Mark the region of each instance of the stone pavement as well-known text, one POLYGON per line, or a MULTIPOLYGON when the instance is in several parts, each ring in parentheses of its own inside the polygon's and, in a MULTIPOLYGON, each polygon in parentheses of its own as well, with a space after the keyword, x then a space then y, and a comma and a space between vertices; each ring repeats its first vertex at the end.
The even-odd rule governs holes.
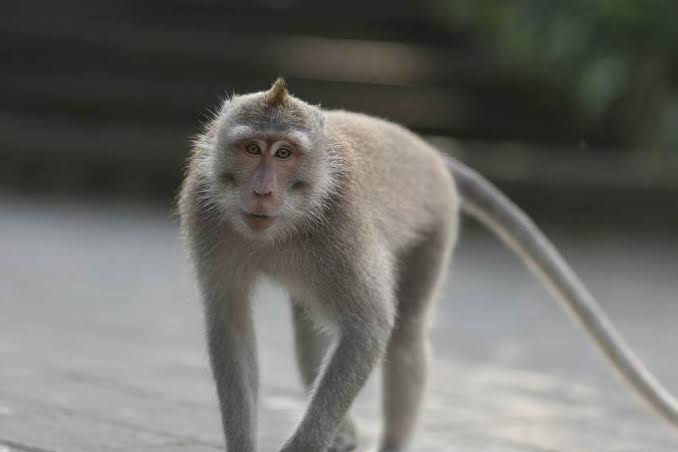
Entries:
MULTIPOLYGON (((217 409, 202 341, 201 314, 178 240, 176 225, 165 211, 154 205, 34 200, 5 196, 0 197, 0 452, 213 451, 223 447, 217 409)), ((597 451, 678 451, 678 434, 655 417, 620 383, 577 328, 512 257, 485 233, 467 226, 442 300, 433 336, 436 353, 429 396, 413 451, 597 451)), ((640 237, 607 232, 571 231, 547 228, 636 349, 673 392, 678 392, 678 237, 647 235, 640 237)), ((265 284, 256 297, 263 382, 259 426, 261 452, 276 452, 305 404, 293 366, 288 309, 282 291, 265 284)), ((354 408, 366 445, 373 444, 379 428, 377 378, 373 378, 354 408)))

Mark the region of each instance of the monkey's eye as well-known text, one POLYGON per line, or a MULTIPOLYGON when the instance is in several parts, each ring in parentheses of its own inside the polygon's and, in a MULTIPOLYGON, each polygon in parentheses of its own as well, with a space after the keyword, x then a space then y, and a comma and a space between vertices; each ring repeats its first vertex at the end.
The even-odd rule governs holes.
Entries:
POLYGON ((262 153, 261 149, 258 144, 254 143, 249 143, 245 148, 245 149, 248 154, 255 155, 259 155, 262 153))
POLYGON ((289 149, 285 148, 281 148, 276 151, 275 156, 276 157, 280 159, 286 159, 290 157, 291 156, 291 152, 289 149))

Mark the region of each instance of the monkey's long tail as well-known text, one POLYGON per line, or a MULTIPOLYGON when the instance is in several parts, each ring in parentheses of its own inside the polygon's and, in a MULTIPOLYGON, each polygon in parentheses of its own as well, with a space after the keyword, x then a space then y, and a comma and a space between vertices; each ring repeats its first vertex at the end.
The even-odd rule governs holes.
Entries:
POLYGON ((554 246, 526 214, 484 177, 462 163, 447 157, 447 165, 455 180, 462 199, 462 208, 498 235, 504 243, 521 257, 532 272, 544 283, 547 290, 571 312, 622 376, 656 412, 678 428, 678 401, 656 378, 630 348, 618 332, 593 296, 554 246))

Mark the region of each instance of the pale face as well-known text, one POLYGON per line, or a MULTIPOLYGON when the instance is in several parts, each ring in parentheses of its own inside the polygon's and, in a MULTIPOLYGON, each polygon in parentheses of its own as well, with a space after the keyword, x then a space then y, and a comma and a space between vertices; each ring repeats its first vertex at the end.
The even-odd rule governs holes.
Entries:
POLYGON ((275 132, 255 131, 246 126, 236 126, 228 129, 218 140, 218 156, 211 165, 217 187, 215 194, 227 220, 245 237, 263 240, 281 237, 315 215, 328 177, 326 165, 322 165, 321 150, 311 148, 310 139, 301 131, 275 132))

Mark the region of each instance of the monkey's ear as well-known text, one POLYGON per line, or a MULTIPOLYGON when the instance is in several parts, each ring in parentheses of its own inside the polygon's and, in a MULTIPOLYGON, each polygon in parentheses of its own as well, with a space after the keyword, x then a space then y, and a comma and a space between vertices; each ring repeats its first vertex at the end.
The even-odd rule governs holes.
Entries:
POLYGON ((288 96, 287 85, 286 81, 282 77, 278 77, 270 89, 266 94, 266 103, 270 106, 280 106, 285 104, 288 96))

